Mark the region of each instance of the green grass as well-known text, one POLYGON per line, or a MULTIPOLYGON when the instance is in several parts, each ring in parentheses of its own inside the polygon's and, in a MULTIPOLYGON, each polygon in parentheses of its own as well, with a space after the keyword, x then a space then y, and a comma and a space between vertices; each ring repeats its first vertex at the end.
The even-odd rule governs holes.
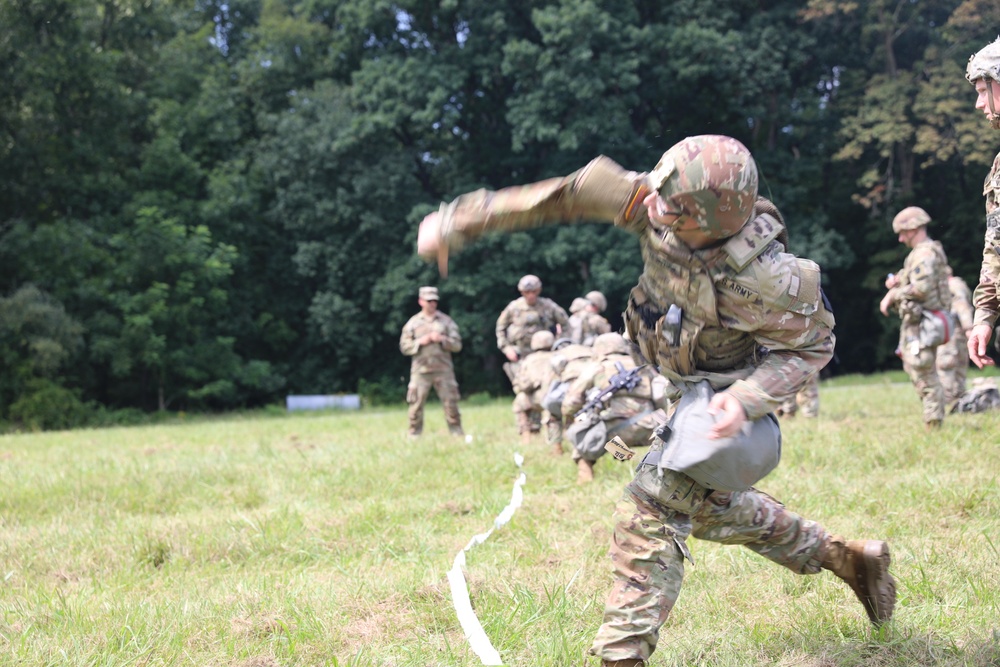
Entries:
MULTIPOLYGON (((524 452, 524 503, 509 524, 468 553, 467 579, 477 616, 507 665, 596 665, 584 656, 599 622, 611 575, 606 554, 613 505, 632 472, 607 456, 598 463, 596 483, 578 487, 569 457, 553 458, 541 441, 519 446, 509 400, 461 406, 472 444, 447 436, 439 405, 429 405, 424 438, 408 441, 403 408, 344 413, 243 416, 145 427, 0 436, 0 665, 396 666, 477 665, 455 616, 446 575, 457 553, 507 505, 518 471, 512 455, 524 452)), ((820 418, 786 421, 783 464, 760 485, 792 508, 849 537, 882 537, 891 540, 899 597, 895 621, 874 633, 850 591, 832 575, 797 576, 745 550, 690 540, 695 561, 651 664, 683 666, 1000 665, 1000 413, 950 417, 941 432, 927 435, 913 388, 892 379, 861 384, 823 383, 820 418)))

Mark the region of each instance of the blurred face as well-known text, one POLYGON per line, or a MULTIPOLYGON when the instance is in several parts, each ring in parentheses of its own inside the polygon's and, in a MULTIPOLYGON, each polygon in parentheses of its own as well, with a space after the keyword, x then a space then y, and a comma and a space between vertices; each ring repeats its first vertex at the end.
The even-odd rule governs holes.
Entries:
POLYGON ((532 306, 536 304, 539 296, 540 292, 539 290, 532 290, 528 291, 521 291, 521 294, 524 298, 527 303, 532 306))
POLYGON ((990 82, 985 79, 978 79, 975 83, 975 87, 977 94, 977 98, 975 108, 983 112, 994 128, 1000 128, 1000 97, 1000 82, 990 82))
POLYGON ((655 225, 670 228, 673 233, 690 248, 697 249, 710 245, 714 241, 705 235, 698 226, 697 222, 693 217, 686 215, 679 211, 672 210, 670 204, 657 192, 653 192, 646 197, 643 202, 647 209, 648 217, 655 225))
POLYGON ((429 300, 418 298, 418 303, 421 307, 422 312, 429 315, 435 313, 438 305, 438 301, 434 300, 429 300))
POLYGON ((903 230, 898 233, 898 241, 911 249, 926 238, 926 230, 924 227, 920 227, 912 230, 903 230))

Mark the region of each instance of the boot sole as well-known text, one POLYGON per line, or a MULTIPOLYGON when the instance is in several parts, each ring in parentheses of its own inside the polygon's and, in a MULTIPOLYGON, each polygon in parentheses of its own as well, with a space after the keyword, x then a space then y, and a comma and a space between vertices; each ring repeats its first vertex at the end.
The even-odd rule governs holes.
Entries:
POLYGON ((858 555, 862 556, 856 560, 856 573, 861 601, 872 623, 877 626, 891 619, 894 611, 896 597, 895 582, 888 570, 891 562, 891 558, 888 544, 881 541, 867 541, 858 555))

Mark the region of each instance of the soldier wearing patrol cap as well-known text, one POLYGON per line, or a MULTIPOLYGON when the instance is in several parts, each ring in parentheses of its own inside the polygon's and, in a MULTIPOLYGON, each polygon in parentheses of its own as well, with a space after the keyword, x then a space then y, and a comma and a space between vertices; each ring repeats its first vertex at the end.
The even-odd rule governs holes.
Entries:
MULTIPOLYGON (((980 368, 995 363, 985 352, 1000 313, 1000 223, 1000 153, 998 153, 984 183, 984 190, 986 214, 986 229, 979 283, 973 294, 973 303, 975 307, 974 325, 968 337, 968 350, 971 360, 980 368)), ((975 86, 977 97, 975 108, 983 112, 993 129, 1000 129, 1000 37, 970 57, 966 73, 967 80, 975 86)))
POLYGON ((502 367, 513 385, 516 376, 519 361, 531 353, 531 338, 536 331, 548 330, 556 334, 569 324, 566 311, 554 301, 545 297, 541 297, 542 283, 539 277, 530 274, 522 277, 516 285, 522 296, 508 304, 498 317, 495 330, 497 345, 508 361, 502 367))
POLYGON ((453 369, 452 354, 462 350, 462 339, 457 325, 449 316, 438 310, 439 295, 436 286, 419 287, 418 302, 422 310, 407 321, 402 330, 399 345, 400 350, 404 355, 412 357, 410 377, 407 392, 409 434, 414 437, 421 435, 423 428, 423 409, 432 386, 442 403, 449 432, 454 435, 463 435, 459 407, 460 393, 453 369))
MULTIPOLYGON (((698 454, 704 444, 724 470, 741 472, 732 462, 744 453, 775 448, 778 431, 770 413, 832 359, 834 320, 821 293, 819 266, 784 252, 781 215, 772 203, 758 196, 758 168, 746 147, 731 137, 707 135, 686 138, 667 150, 651 173, 629 172, 607 157, 599 157, 569 176, 491 192, 482 190, 464 195, 422 220, 417 249, 424 258, 439 258, 488 231, 529 229, 546 223, 593 221, 612 223, 638 236, 645 268, 630 296, 625 314, 627 336, 643 359, 670 379, 678 398, 706 420, 681 420, 694 426, 680 430, 680 438, 664 435, 675 449, 698 454), (704 402, 684 400, 712 393, 704 402), (743 438, 748 421, 755 436, 743 438)), ((644 665, 656 646, 660 629, 680 593, 689 536, 743 546, 802 575, 828 569, 849 585, 874 625, 892 616, 896 598, 888 545, 879 540, 847 540, 794 513, 772 497, 755 489, 750 475, 742 475, 739 486, 721 489, 694 466, 679 465, 657 436, 618 505, 610 553, 615 580, 592 651, 606 666, 633 667, 644 665)))
POLYGON ((912 206, 903 209, 893 219, 892 228, 901 243, 911 249, 902 269, 890 275, 884 283, 888 291, 880 303, 880 311, 887 317, 891 308, 898 312, 902 320, 899 339, 898 352, 922 402, 924 424, 929 429, 940 427, 944 418, 945 398, 936 367, 936 350, 942 341, 928 338, 922 324, 927 316, 933 313, 950 322, 950 293, 947 282, 947 258, 940 243, 930 238, 926 228, 932 219, 923 208, 912 206))

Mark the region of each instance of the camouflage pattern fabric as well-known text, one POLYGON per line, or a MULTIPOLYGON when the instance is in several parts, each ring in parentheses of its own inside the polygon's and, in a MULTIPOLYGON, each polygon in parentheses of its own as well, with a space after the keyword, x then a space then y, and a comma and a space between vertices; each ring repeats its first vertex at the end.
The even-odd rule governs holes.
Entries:
POLYGON ((948 285, 947 260, 940 242, 929 239, 911 249, 899 274, 899 285, 889 291, 889 304, 898 310, 902 318, 899 340, 899 350, 904 367, 922 401, 923 419, 925 423, 942 421, 945 413, 945 402, 944 393, 936 367, 936 347, 924 347, 919 337, 920 317, 924 311, 935 310, 951 311, 951 293, 948 285))
POLYGON ((518 371, 513 384, 515 395, 512 407, 516 417, 519 433, 524 434, 533 431, 533 415, 540 415, 540 423, 546 426, 547 441, 551 444, 562 439, 562 428, 561 421, 549 413, 541 403, 549 387, 559 378, 552 364, 553 358, 559 353, 546 350, 538 350, 525 357, 518 365, 518 371))
POLYGON ((998 153, 984 184, 984 194, 986 202, 986 229, 984 241, 983 257, 978 286, 976 287, 973 297, 975 312, 974 324, 987 323, 991 328, 996 325, 1000 311, 1000 294, 997 289, 1000 284, 1000 153, 998 153))
POLYGON ((777 411, 778 416, 790 417, 795 415, 800 412, 804 417, 811 418, 817 417, 819 413, 819 376, 817 375, 811 379, 794 395, 786 399, 777 411))
POLYGON ((568 337, 575 343, 588 346, 592 346, 597 336, 605 333, 609 333, 611 329, 610 324, 605 318, 597 313, 586 311, 582 311, 569 317, 568 337))
POLYGON ((950 340, 936 349, 936 367, 944 395, 944 400, 947 405, 952 405, 965 393, 967 373, 970 360, 968 354, 966 333, 973 326, 974 312, 971 302, 971 291, 963 279, 953 275, 947 280, 951 298, 950 309, 957 321, 954 333, 950 340))
POLYGON ((565 328, 568 327, 568 316, 563 308, 550 299, 539 296, 534 306, 529 305, 523 296, 509 303, 501 313, 497 321, 495 330, 498 348, 506 354, 510 350, 515 351, 521 359, 531 354, 530 340, 536 331, 549 330, 554 332, 557 324, 565 328))
MULTIPOLYGON (((651 367, 647 366, 640 371, 640 380, 632 390, 621 389, 605 399, 604 406, 598 413, 599 419, 605 423, 609 436, 618 435, 629 445, 633 447, 649 445, 649 439, 653 431, 666 419, 662 412, 658 420, 653 399, 653 382, 657 374, 651 367)), ((581 370, 579 377, 570 385, 562 405, 562 413, 567 425, 573 422, 575 413, 583 407, 591 391, 605 389, 610 378, 619 371, 615 363, 620 363, 626 371, 636 367, 635 362, 630 355, 612 354, 593 361, 581 370)), ((605 453, 603 449, 587 456, 588 460, 596 460, 605 453)), ((574 448, 573 459, 581 458, 581 453, 574 448)))
MULTIPOLYGON (((787 396, 795 393, 832 359, 834 318, 824 305, 818 265, 786 253, 777 240, 785 231, 767 200, 757 199, 749 222, 716 218, 721 230, 737 232, 720 244, 693 251, 669 229, 652 224, 642 200, 663 183, 652 184, 647 174, 627 171, 607 157, 600 157, 569 176, 492 192, 483 190, 464 195, 440 208, 441 244, 453 250, 489 231, 524 229, 557 222, 606 221, 638 235, 645 269, 631 294, 625 315, 628 338, 638 345, 644 359, 672 378, 708 379, 716 390, 725 389, 741 403, 749 419, 756 419, 776 409, 787 396), (684 312, 677 338, 667 337, 669 305, 678 305, 684 312)), ((704 504, 710 492, 685 476, 657 478, 654 467, 642 466, 629 488, 616 516, 615 538, 610 549, 616 580, 605 610, 605 619, 590 652, 605 660, 648 658, 680 588, 688 534, 747 547, 800 573, 817 572, 827 531, 790 513, 772 498, 753 490, 725 496, 721 505, 704 504)), ((724 154, 718 164, 725 171, 724 154)))
POLYGON ((820 571, 822 546, 830 535, 823 527, 788 510, 771 496, 752 488, 743 492, 720 492, 707 489, 684 474, 668 471, 659 477, 656 466, 640 465, 616 507, 614 535, 610 550, 615 583, 605 605, 604 619, 590 652, 607 661, 639 658, 648 661, 657 644, 659 631, 678 598, 684 573, 684 559, 694 564, 686 543, 689 536, 730 545, 741 545, 798 574, 814 574, 820 571))
POLYGON ((419 435, 423 430, 423 410, 431 388, 435 390, 443 405, 446 420, 450 430, 457 432, 461 430, 461 420, 458 404, 460 397, 459 389, 454 373, 451 354, 462 351, 462 340, 458 327, 450 317, 439 311, 429 318, 421 312, 411 317, 402 329, 399 345, 400 350, 404 355, 412 357, 410 376, 407 392, 408 414, 410 434, 419 435), (437 332, 445 337, 442 342, 420 345, 417 340, 432 332, 437 332))

